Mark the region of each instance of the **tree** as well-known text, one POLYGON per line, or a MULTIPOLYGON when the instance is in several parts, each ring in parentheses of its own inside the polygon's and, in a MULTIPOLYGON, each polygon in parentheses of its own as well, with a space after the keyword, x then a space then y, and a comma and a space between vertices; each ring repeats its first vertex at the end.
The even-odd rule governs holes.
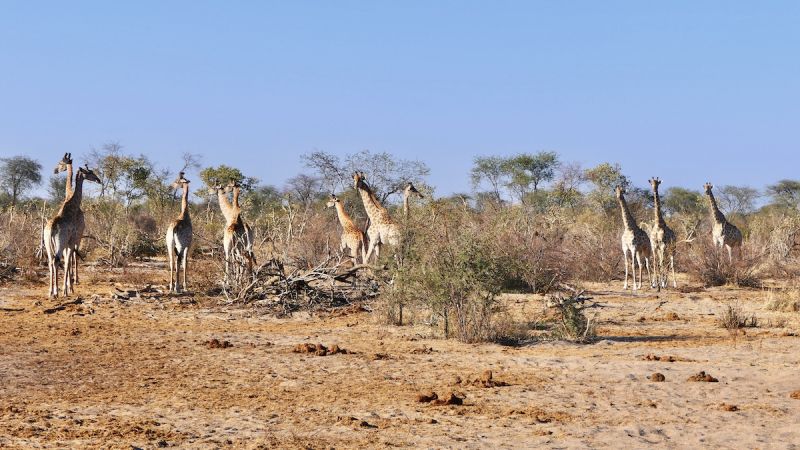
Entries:
POLYGON ((54 204, 59 204, 65 200, 66 188, 66 177, 50 176, 48 184, 48 195, 54 204))
POLYGON ((532 188, 533 192, 538 192, 539 185, 544 182, 550 181, 554 178, 556 169, 559 165, 558 155, 554 152, 543 151, 535 154, 529 154, 523 153, 507 159, 504 162, 503 167, 509 178, 507 185, 510 189, 516 193, 521 201, 524 201, 526 195, 532 188))
POLYGON ((306 166, 314 170, 322 182, 324 188, 329 188, 333 191, 352 187, 352 173, 356 171, 363 171, 366 176, 366 180, 380 201, 384 202, 391 195, 401 193, 407 182, 422 184, 423 180, 429 173, 429 168, 422 161, 399 159, 387 152, 373 153, 369 150, 362 151, 345 155, 344 159, 328 153, 318 151, 302 156, 306 166))
POLYGON ((772 197, 773 203, 779 206, 797 208, 800 204, 800 181, 795 180, 783 179, 777 183, 767 187, 767 194, 772 197))
POLYGON ((689 241, 693 240, 696 235, 701 222, 706 214, 706 208, 703 196, 700 192, 678 187, 670 187, 663 196, 663 205, 666 212, 672 216, 672 220, 679 224, 678 234, 684 240, 689 241))
POLYGON ((724 211, 734 214, 747 214, 755 210, 755 201, 760 197, 759 190, 746 186, 738 186, 726 185, 717 190, 717 198, 720 208, 724 211))
POLYGON ((42 178, 41 173, 42 167, 39 162, 30 158, 23 156, 15 156, 10 158, 0 158, 0 185, 11 198, 11 206, 16 206, 19 198, 32 187, 41 183, 42 178))
POLYGON ((497 156, 479 157, 474 158, 473 166, 471 173, 471 178, 473 189, 478 189, 481 183, 485 181, 490 185, 490 194, 494 197, 494 201, 498 203, 502 201, 500 189, 506 174, 504 167, 505 162, 505 158, 497 156))
POLYGON ((584 171, 585 178, 594 185, 594 189, 588 196, 599 205, 604 210, 608 211, 616 207, 616 203, 614 190, 618 185, 627 188, 630 184, 630 180, 622 172, 621 166, 618 164, 602 163, 595 167, 584 171))
POLYGON ((258 185, 258 179, 253 177, 245 176, 240 169, 225 165, 220 165, 216 167, 207 167, 200 171, 199 176, 207 188, 213 188, 217 183, 225 185, 232 181, 238 183, 241 187, 242 191, 247 192, 251 191, 258 185))
POLYGON ((287 180, 285 190, 288 197, 305 206, 309 206, 323 195, 322 188, 322 184, 319 178, 305 174, 299 174, 287 180))

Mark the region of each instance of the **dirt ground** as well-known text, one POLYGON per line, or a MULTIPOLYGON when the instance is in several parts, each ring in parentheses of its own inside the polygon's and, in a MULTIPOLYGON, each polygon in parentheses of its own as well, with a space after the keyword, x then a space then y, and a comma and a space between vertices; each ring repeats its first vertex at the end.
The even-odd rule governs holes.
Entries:
MULTIPOLYGON (((595 300, 599 340, 588 345, 546 341, 515 347, 492 344, 471 345, 435 338, 427 326, 395 327, 380 324, 371 313, 355 308, 319 315, 303 313, 281 320, 246 308, 224 306, 187 297, 136 297, 126 300, 112 297, 116 288, 141 287, 146 281, 164 285, 166 272, 143 268, 88 273, 76 292, 83 303, 63 305, 66 299, 47 300, 45 283, 0 286, 0 448, 273 448, 422 447, 426 448, 615 447, 797 448, 800 444, 800 399, 790 398, 800 387, 800 314, 766 311, 765 291, 728 288, 669 290, 660 294, 647 290, 641 295, 623 294, 619 283, 588 285, 595 300), (759 317, 759 326, 733 336, 715 322, 730 301, 759 317), (347 352, 327 355, 294 352, 297 344, 336 344, 347 352), (719 382, 692 382, 687 379, 703 370, 719 382), (434 391, 439 401, 418 402, 418 393, 434 391), (663 374, 664 382, 650 381, 654 373, 663 374)), ((514 313, 534 321, 543 314, 543 298, 531 295, 509 295, 503 299, 514 313)))

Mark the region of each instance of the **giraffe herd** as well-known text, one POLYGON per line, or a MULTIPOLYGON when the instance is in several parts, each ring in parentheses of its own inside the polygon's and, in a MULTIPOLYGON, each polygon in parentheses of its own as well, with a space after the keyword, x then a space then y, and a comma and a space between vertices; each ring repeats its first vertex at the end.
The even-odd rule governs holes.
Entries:
MULTIPOLYGON (((658 189, 662 181, 656 177, 649 180, 653 194, 654 206, 654 222, 648 233, 641 229, 636 223, 624 197, 625 190, 621 185, 615 188, 616 196, 621 209, 624 228, 621 239, 625 270, 624 290, 628 288, 629 256, 633 282, 632 289, 637 290, 642 288, 642 261, 647 271, 652 287, 660 290, 668 286, 668 276, 671 271, 673 287, 677 287, 674 264, 677 242, 675 233, 667 224, 663 216, 660 197, 658 189), (636 267, 637 263, 639 267, 639 283, 636 282, 636 267), (666 258, 669 258, 669 273, 665 269, 666 258)), ((708 198, 711 215, 713 221, 712 238, 715 247, 719 250, 725 249, 728 253, 729 263, 733 263, 733 250, 737 251, 737 257, 741 256, 742 235, 739 229, 727 220, 718 207, 712 191, 713 185, 707 182, 704 186, 705 193, 708 198)))
MULTIPOLYGON (((621 237, 625 271, 623 289, 628 289, 628 278, 630 273, 633 290, 642 289, 644 268, 652 287, 659 289, 668 287, 670 274, 673 287, 677 287, 675 272, 676 235, 664 219, 659 192, 660 179, 655 177, 649 180, 654 199, 654 223, 647 232, 637 224, 625 199, 626 189, 620 185, 614 188, 624 227, 621 237)), ((42 233, 48 258, 49 276, 49 297, 59 296, 59 266, 64 268, 62 291, 65 296, 72 293, 78 281, 78 260, 81 242, 85 229, 85 217, 81 204, 84 181, 102 183, 96 173, 87 167, 79 167, 73 178, 73 165, 70 153, 66 153, 54 170, 56 174, 67 172, 65 199, 55 216, 47 222, 42 233)), ((368 228, 363 232, 354 222, 337 196, 331 192, 326 207, 335 209, 341 229, 340 251, 350 257, 354 263, 367 264, 371 261, 377 261, 384 246, 396 247, 401 240, 403 227, 408 219, 410 196, 423 197, 410 181, 403 188, 403 221, 397 222, 370 187, 363 172, 353 172, 352 179, 369 220, 368 228)), ((253 272, 256 260, 253 248, 254 231, 243 219, 239 202, 242 187, 234 180, 224 186, 214 179, 210 194, 216 194, 225 223, 223 238, 226 284, 232 276, 253 272)), ((189 181, 181 171, 171 188, 182 190, 180 214, 168 226, 165 238, 170 274, 169 290, 176 294, 187 289, 187 267, 193 232, 188 203, 189 181)), ((742 235, 738 228, 727 220, 718 207, 709 182, 704 187, 713 221, 712 238, 715 247, 726 250, 731 263, 735 250, 738 258, 741 254, 742 235)))

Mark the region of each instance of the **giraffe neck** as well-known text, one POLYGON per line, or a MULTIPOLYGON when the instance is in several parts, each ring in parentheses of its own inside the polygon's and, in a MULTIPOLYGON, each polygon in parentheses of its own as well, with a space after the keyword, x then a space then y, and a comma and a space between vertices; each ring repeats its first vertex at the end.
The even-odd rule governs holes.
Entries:
POLYGON ((713 192, 708 192, 707 195, 709 199, 711 210, 712 217, 715 223, 724 223, 726 220, 724 215, 719 209, 717 203, 713 194, 713 192))
POLYGON ((621 196, 617 198, 621 208, 624 227, 628 230, 634 230, 637 226, 628 206, 624 197, 625 196, 621 196))
POLYGON ((371 222, 375 224, 380 223, 385 223, 391 221, 387 212, 379 202, 370 189, 366 186, 360 185, 358 189, 360 195, 366 212, 371 222))
POLYGON ((355 228, 355 226, 351 219, 345 210, 343 204, 340 202, 336 202, 335 205, 338 219, 341 225, 345 230, 355 228))
POLYGON ((67 164, 67 175, 65 189, 65 198, 69 198, 73 192, 73 184, 72 180, 73 174, 73 165, 71 162, 67 164))
POLYGON ((82 187, 84 179, 80 172, 79 172, 75 179, 75 185, 71 196, 64 201, 61 210, 62 214, 69 215, 74 215, 80 210, 82 198, 82 187))
POLYGON ((409 192, 404 192, 403 199, 403 210, 404 218, 408 220, 409 214, 409 198, 410 196, 409 192))
POLYGON ((180 220, 190 221, 190 218, 188 210, 188 200, 189 188, 188 184, 184 183, 183 186, 183 190, 181 204, 181 213, 179 217, 180 220))
POLYGON ((654 189, 654 209, 655 221, 659 226, 663 226, 665 223, 662 211, 660 197, 657 186, 654 189))
POLYGON ((226 221, 231 222, 235 217, 235 212, 233 207, 222 189, 218 189, 217 192, 219 205, 223 215, 225 217, 226 221))

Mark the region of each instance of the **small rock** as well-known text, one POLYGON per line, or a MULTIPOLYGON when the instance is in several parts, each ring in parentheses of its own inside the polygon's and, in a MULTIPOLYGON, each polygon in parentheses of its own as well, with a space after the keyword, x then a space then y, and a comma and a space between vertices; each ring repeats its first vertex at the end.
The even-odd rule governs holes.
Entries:
POLYGON ((699 373, 688 378, 687 381, 694 382, 718 382, 718 379, 708 374, 707 374, 703 371, 699 372, 699 373))
POLYGON ((666 380, 665 376, 661 373, 655 372, 657 373, 653 373, 650 377, 650 380, 656 382, 663 382, 666 380))
POLYGON ((738 406, 724 403, 720 404, 720 409, 724 411, 734 412, 739 410, 738 406))
POLYGON ((800 390, 796 390, 798 391, 794 391, 790 394, 790 398, 800 400, 800 390))
POLYGON ((431 391, 425 391, 427 392, 418 393, 416 396, 416 401, 420 403, 427 403, 438 399, 438 395, 435 392, 431 391))

